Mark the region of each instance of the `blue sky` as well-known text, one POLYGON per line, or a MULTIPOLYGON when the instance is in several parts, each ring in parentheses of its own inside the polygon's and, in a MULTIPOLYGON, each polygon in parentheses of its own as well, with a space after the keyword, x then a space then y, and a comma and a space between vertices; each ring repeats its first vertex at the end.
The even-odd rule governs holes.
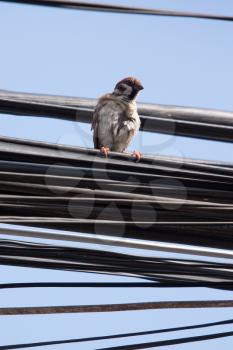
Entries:
MULTIPOLYGON (((129 75, 134 75, 140 78, 145 88, 140 96, 139 101, 146 102, 233 110, 233 74, 232 70, 233 50, 233 24, 227 22, 97 13, 47 8, 0 3, 0 22, 1 44, 0 67, 0 89, 30 92, 89 97, 98 97, 107 91, 111 91, 117 80, 129 75)), ((120 332, 152 329, 232 318, 233 314, 231 309, 221 310, 170 310, 91 315, 70 315, 11 317, 0 317, 0 345, 21 342, 39 341, 116 333, 120 332)), ((0 134, 82 146, 92 147, 90 126, 49 119, 0 115, 0 134)), ((176 155, 206 159, 233 160, 233 144, 214 142, 155 134, 139 133, 131 147, 149 153, 176 155)), ((67 304, 89 304, 93 302, 93 290, 51 290, 37 291, 1 291, 0 306, 67 304)), ((170 299, 231 298, 231 293, 208 290, 157 291, 152 289, 144 291, 140 290, 94 291, 96 303, 160 300, 170 299)), ((212 13, 233 14, 233 4, 231 0, 147 1, 118 1, 118 3, 141 5, 151 7, 203 11, 212 13)), ((1 282, 28 281, 68 281, 87 280, 86 275, 67 272, 36 270, 0 266, 1 282)), ((232 338, 179 346, 179 350, 208 349, 215 350, 232 348, 233 342, 232 338)), ((42 349, 77 349, 76 345, 46 347, 42 349)), ((88 280, 110 280, 106 277, 92 275, 88 280)), ((93 344, 85 344, 78 348, 84 349, 93 349, 93 344)), ((113 345, 113 342, 99 343, 94 348, 99 348, 104 345, 113 345)), ((230 330, 230 326, 218 327, 219 332, 230 330)), ((175 336, 193 335, 198 333, 190 331, 175 336)), ((152 336, 139 339, 152 341, 156 338, 152 336)), ((162 335, 155 340, 164 339, 168 336, 162 335)), ((140 340, 133 338, 130 342, 140 340)))

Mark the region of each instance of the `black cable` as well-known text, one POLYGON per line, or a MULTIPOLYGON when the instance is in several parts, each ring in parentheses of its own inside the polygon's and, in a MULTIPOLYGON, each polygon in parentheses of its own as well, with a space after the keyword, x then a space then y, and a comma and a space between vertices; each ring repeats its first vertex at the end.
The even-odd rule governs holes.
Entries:
POLYGON ((227 289, 233 289, 233 282, 177 282, 172 282, 45 282, 23 283, 5 283, 0 284, 0 289, 10 289, 33 288, 190 288, 188 287, 195 288, 201 288, 206 287, 210 288, 227 289))
POLYGON ((233 223, 232 219, 233 207, 231 202, 233 181, 233 170, 230 164, 222 166, 218 163, 211 165, 202 161, 185 160, 183 166, 180 161, 172 161, 170 157, 145 157, 139 165, 132 162, 127 154, 114 154, 107 161, 101 158, 98 151, 60 145, 4 137, 0 137, 0 182, 2 199, 0 205, 0 222, 48 228, 55 228, 90 233, 97 231, 105 235, 114 234, 113 229, 122 229, 125 238, 137 238, 146 240, 178 243, 227 249, 233 249, 232 235, 233 231, 233 223), (138 190, 124 190, 123 186, 116 188, 117 182, 123 183, 136 188, 139 182, 138 190), (170 192, 169 181, 174 181, 183 184, 177 187, 171 196, 170 192), (157 194, 157 188, 152 184, 163 181, 165 192, 157 194), (156 220, 147 216, 148 204, 156 216, 156 220), (52 171, 53 175, 49 179, 53 182, 48 184, 46 174, 52 171), (71 185, 77 175, 84 180, 71 185), (107 178, 107 188, 101 188, 101 184, 107 178), (180 192, 185 189, 185 198, 180 198, 180 192), (199 193, 198 199, 194 193, 188 192, 195 190, 199 193), (65 198, 59 195, 63 190, 66 194, 65 198), (64 166, 55 166, 62 162, 64 166), (71 213, 72 208, 77 211, 71 213), (135 183, 131 180, 133 176, 135 183), (139 217, 139 221, 134 219, 139 217))
POLYGON ((33 242, 8 239, 4 238, 0 238, 0 245, 8 247, 30 248, 30 250, 41 249, 51 251, 60 251, 62 254, 67 253, 74 253, 74 255, 82 254, 86 255, 90 254, 96 258, 100 254, 106 258, 117 259, 118 262, 119 259, 132 262, 134 260, 139 262, 144 261, 142 262, 149 261, 155 263, 168 263, 172 264, 176 263, 195 264, 195 266, 209 268, 213 267, 217 268, 228 269, 228 268, 233 269, 233 264, 213 261, 198 260, 193 258, 192 259, 176 258, 168 258, 152 256, 134 254, 114 252, 106 250, 98 249, 97 247, 93 248, 89 248, 71 247, 60 245, 40 243, 33 242))
POLYGON ((82 254, 86 255, 90 254, 95 257, 100 254, 106 258, 117 259, 118 262, 119 259, 132 262, 134 260, 139 262, 144 261, 142 262, 149 261, 155 263, 168 263, 172 264, 176 263, 195 264, 195 266, 209 268, 213 267, 217 268, 228 269, 228 268, 233 269, 233 264, 213 261, 198 260, 194 258, 190 259, 178 258, 168 258, 152 256, 134 254, 114 252, 106 250, 98 249, 98 247, 90 248, 71 247, 60 245, 40 243, 33 242, 8 239, 4 238, 0 238, 0 245, 4 246, 9 247, 30 248, 30 250, 39 249, 51 251, 60 251, 62 254, 67 253, 74 253, 74 255, 82 254))
POLYGON ((4 350, 19 349, 24 348, 44 346, 63 344, 76 343, 89 341, 93 341, 122 338, 137 336, 142 336, 154 334, 158 334, 172 332, 189 330, 194 329, 198 329, 202 328, 218 326, 232 324, 233 320, 232 319, 228 320, 222 321, 195 325, 191 326, 178 327, 168 328, 157 330, 147 331, 128 333, 118 334, 105 336, 93 337, 75 339, 59 340, 55 341, 39 342, 19 344, 0 346, 0 350, 4 350))
POLYGON ((58 0, 2 0, 6 2, 27 4, 36 5, 48 6, 64 8, 69 8, 73 9, 95 11, 106 12, 121 13, 130 14, 153 15, 160 16, 183 17, 187 17, 203 19, 221 20, 228 21, 233 21, 233 16, 214 15, 202 13, 186 12, 170 10, 162 10, 155 9, 134 7, 117 5, 112 5, 96 3, 88 3, 80 1, 58 0))
MULTIPOLYGON (((34 283, 8 283, 0 284, 0 289, 7 289, 30 288, 83 288, 140 288, 169 287, 173 286, 173 283, 169 283, 145 282, 36 282, 34 283)), ((183 285, 181 282, 181 286, 183 285)), ((232 285, 233 288, 233 282, 232 285)))
POLYGON ((198 287, 205 287, 231 290, 233 281, 232 264, 226 263, 212 263, 195 260, 174 259, 170 261, 167 259, 133 255, 83 248, 71 248, 66 247, 42 244, 33 244, 28 242, 24 242, 7 240, 0 240, 0 263, 9 265, 59 269, 97 273, 114 274, 118 275, 133 276, 153 281, 160 281, 164 287, 168 286, 187 287, 191 286, 198 287))
POLYGON ((157 263, 149 258, 139 259, 136 257, 126 257, 119 254, 103 254, 102 252, 85 250, 73 249, 68 250, 62 249, 57 250, 48 248, 44 245, 36 249, 26 248, 21 248, 5 247, 0 245, 0 262, 3 264, 8 262, 8 264, 29 264, 26 266, 45 266, 59 269, 63 268, 82 271, 90 271, 98 273, 111 273, 128 275, 155 280, 163 279, 172 283, 177 282, 178 285, 192 283, 197 286, 220 288, 227 288, 232 289, 233 277, 231 270, 233 266, 226 264, 221 264, 216 267, 208 264, 201 267, 197 264, 186 264, 175 262, 158 261, 157 263))
POLYGON ((232 332, 227 332, 211 334, 207 335, 189 337, 174 339, 161 341, 151 342, 146 342, 138 344, 127 345, 111 347, 100 348, 97 350, 131 350, 146 349, 150 348, 181 344, 182 344, 201 341, 208 340, 216 339, 233 336, 233 332, 231 331, 232 332))
MULTIPOLYGON (((138 103, 138 110, 140 114, 141 124, 140 130, 151 132, 158 132, 168 134, 222 141, 232 142, 231 136, 233 128, 232 117, 232 112, 219 111, 215 110, 171 106, 167 106, 148 104, 142 104, 138 103)), ((52 96, 42 96, 38 99, 39 95, 21 94, 22 99, 15 99, 17 93, 5 92, 0 90, 0 113, 28 116, 64 119, 64 120, 77 122, 90 123, 92 119, 94 104, 92 98, 91 108, 86 108, 82 107, 82 99, 76 98, 76 102, 70 103, 62 97, 54 96, 52 102, 54 103, 49 102, 52 96)), ((84 102, 88 105, 91 103, 84 102)))

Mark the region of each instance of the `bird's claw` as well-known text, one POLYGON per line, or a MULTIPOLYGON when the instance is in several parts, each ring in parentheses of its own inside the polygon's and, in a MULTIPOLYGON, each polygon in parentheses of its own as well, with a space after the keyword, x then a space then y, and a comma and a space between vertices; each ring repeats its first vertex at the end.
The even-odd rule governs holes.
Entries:
POLYGON ((140 162, 141 158, 142 158, 142 154, 138 151, 134 151, 132 155, 134 157, 135 161, 136 162, 140 162))
POLYGON ((107 147, 101 147, 100 151, 101 155, 105 156, 105 158, 107 158, 110 151, 111 150, 107 147))

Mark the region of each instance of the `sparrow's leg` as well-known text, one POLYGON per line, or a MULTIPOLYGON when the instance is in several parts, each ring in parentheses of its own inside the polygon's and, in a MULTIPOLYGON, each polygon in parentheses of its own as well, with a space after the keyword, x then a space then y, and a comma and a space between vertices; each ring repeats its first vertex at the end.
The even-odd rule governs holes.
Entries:
POLYGON ((136 162, 140 162, 142 155, 139 151, 134 151, 132 155, 134 158, 136 162))
POLYGON ((107 147, 101 147, 100 152, 101 154, 107 158, 110 151, 111 150, 107 147))

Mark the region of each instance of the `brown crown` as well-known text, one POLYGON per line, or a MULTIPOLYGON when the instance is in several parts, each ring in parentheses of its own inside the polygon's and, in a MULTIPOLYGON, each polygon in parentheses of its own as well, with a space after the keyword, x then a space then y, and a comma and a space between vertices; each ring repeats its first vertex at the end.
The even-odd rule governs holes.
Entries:
POLYGON ((142 84, 141 83, 137 78, 133 77, 127 77, 123 79, 117 83, 117 85, 123 83, 124 83, 131 86, 141 86, 142 88, 142 84))

